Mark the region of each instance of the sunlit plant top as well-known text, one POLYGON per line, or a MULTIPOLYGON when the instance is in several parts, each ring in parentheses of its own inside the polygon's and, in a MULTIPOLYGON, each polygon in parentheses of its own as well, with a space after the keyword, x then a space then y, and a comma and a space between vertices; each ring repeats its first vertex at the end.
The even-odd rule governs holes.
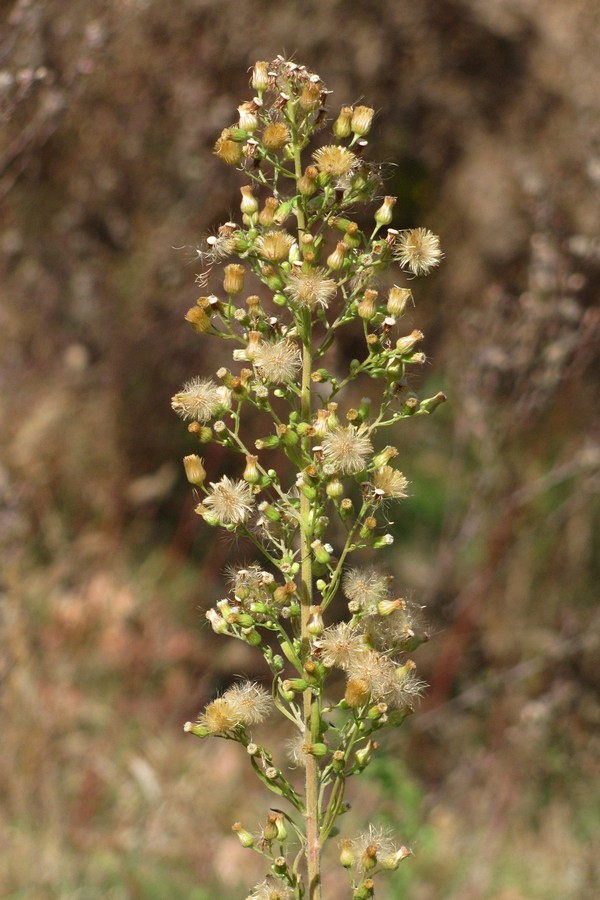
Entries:
MULTIPOLYGON (((342 106, 327 135, 326 90, 319 76, 281 57, 255 63, 251 79, 254 98, 238 106, 238 121, 224 130, 215 145, 215 155, 243 173, 239 222, 226 222, 201 246, 199 284, 208 289, 218 264, 225 264, 218 293, 202 295, 184 317, 198 335, 222 339, 225 358, 214 376, 194 375, 173 398, 172 405, 201 445, 214 443, 233 452, 228 474, 209 476, 198 453, 184 457, 185 472, 199 495, 195 511, 207 524, 245 538, 259 559, 229 569, 229 594, 205 613, 214 631, 245 642, 261 653, 271 674, 270 686, 241 680, 212 701, 185 730, 202 738, 212 736, 239 742, 257 776, 285 809, 271 810, 257 831, 233 824, 242 844, 264 856, 267 873, 247 899, 322 898, 321 853, 326 842, 338 832, 348 778, 364 770, 378 750, 377 733, 399 725, 414 709, 423 688, 410 654, 428 637, 421 607, 398 595, 375 554, 393 543, 390 525, 393 504, 409 495, 409 484, 397 464, 398 450, 382 440, 384 431, 403 419, 429 414, 446 398, 440 393, 422 400, 408 390, 407 373, 426 362, 420 330, 402 334, 402 319, 414 302, 409 282, 430 272, 442 259, 438 237, 424 227, 399 231, 391 227, 395 197, 382 195, 380 167, 366 159, 373 108, 342 106), (285 747, 266 747, 253 730, 275 712, 287 720, 291 737, 285 747), (342 371, 335 341, 342 328, 362 335, 362 352, 342 371), (264 421, 264 435, 249 445, 247 422, 264 421), (359 227, 369 216, 361 207, 374 204, 370 230, 359 227), (339 597, 334 609, 346 611, 341 621, 331 615, 331 603, 339 597), (359 385, 365 396, 350 407, 359 385)), ((357 900, 373 897, 379 872, 396 868, 410 852, 383 829, 368 823, 365 832, 339 840, 339 860, 348 873, 349 895, 357 900)))

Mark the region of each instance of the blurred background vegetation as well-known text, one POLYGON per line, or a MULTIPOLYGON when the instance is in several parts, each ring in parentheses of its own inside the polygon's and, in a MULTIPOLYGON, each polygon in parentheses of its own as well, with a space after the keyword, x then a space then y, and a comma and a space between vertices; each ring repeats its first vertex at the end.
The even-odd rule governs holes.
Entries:
MULTIPOLYGON (((395 227, 425 225, 440 234, 447 259, 436 276, 415 284, 417 306, 410 324, 425 331, 430 365, 417 388, 423 396, 442 388, 451 400, 430 420, 402 423, 394 437, 414 495, 402 507, 388 564, 400 589, 428 606, 433 638, 419 653, 420 670, 432 686, 423 708, 354 790, 348 828, 364 824, 366 814, 390 823, 416 854, 390 882, 389 897, 430 900, 590 900, 600 896, 599 568, 600 107, 597 42, 600 8, 595 0, 382 0, 378 2, 230 0, 6 0, 0 8, 0 449, 0 678, 0 896, 33 900, 234 899, 263 874, 229 829, 235 818, 255 828, 267 803, 235 748, 185 737, 181 726, 235 673, 262 677, 252 653, 208 633, 202 611, 220 595, 222 569, 240 549, 214 539, 194 515, 179 458, 195 449, 168 406, 170 397, 186 377, 211 373, 219 362, 181 319, 196 297, 194 248, 206 233, 237 211, 240 177, 210 155, 215 138, 249 94, 248 66, 284 51, 318 72, 333 92, 330 109, 362 100, 381 110, 370 138, 372 157, 389 163, 388 193, 399 194, 395 227)), ((225 463, 214 450, 207 461, 213 474, 225 463)), ((345 895, 333 878, 331 896, 345 895)))

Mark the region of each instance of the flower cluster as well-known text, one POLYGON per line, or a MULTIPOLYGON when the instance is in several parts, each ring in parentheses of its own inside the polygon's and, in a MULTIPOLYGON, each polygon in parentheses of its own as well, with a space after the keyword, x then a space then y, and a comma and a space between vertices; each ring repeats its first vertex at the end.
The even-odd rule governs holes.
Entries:
MULTIPOLYGON (((222 736, 231 735, 237 730, 244 730, 249 726, 262 722, 271 711, 272 703, 270 695, 260 686, 251 682, 242 682, 233 685, 220 697, 208 704, 203 713, 199 716, 197 725, 202 733, 222 736)), ((189 723, 185 726, 187 731, 194 731, 195 727, 189 723)))
MULTIPOLYGON (((381 442, 382 431, 403 419, 432 413, 445 399, 442 393, 421 400, 407 388, 410 369, 426 362, 420 330, 401 331, 402 320, 414 299, 404 279, 428 274, 442 259, 439 238, 426 228, 393 228, 396 197, 382 196, 380 167, 368 161, 367 142, 375 111, 366 105, 343 106, 333 121, 330 137, 322 138, 328 93, 318 74, 281 57, 255 63, 250 82, 255 96, 239 105, 237 120, 223 130, 213 149, 218 158, 244 173, 238 220, 225 222, 197 251, 205 270, 196 279, 205 292, 184 316, 195 334, 221 339, 229 351, 215 378, 200 376, 188 381, 172 399, 172 406, 199 444, 214 443, 230 453, 231 470, 210 482, 203 457, 191 452, 184 459, 186 475, 198 496, 195 512, 206 524, 235 533, 258 553, 262 561, 229 568, 229 594, 205 613, 213 630, 259 649, 270 672, 271 690, 244 680, 208 704, 185 730, 201 737, 213 736, 240 742, 263 785, 288 803, 291 813, 272 812, 258 839, 238 823, 233 827, 244 847, 252 847, 270 860, 270 874, 254 888, 248 899, 320 898, 320 850, 343 813, 345 780, 364 769, 378 749, 376 732, 397 725, 413 710, 424 688, 410 654, 428 637, 420 606, 391 592, 391 581, 379 566, 351 567, 349 559, 358 550, 379 550, 391 545, 390 505, 409 495, 409 481, 395 461, 399 450, 381 442), (288 763, 276 764, 274 753, 248 733, 277 708, 292 728, 288 763), (340 328, 351 327, 361 349, 346 368, 331 349, 340 328), (243 427, 249 415, 265 426, 250 446, 243 427), (343 622, 331 617, 332 602, 342 592, 348 600, 343 622), (373 202, 372 228, 361 229, 357 209, 373 202), (288 833, 300 835, 306 863, 302 873, 298 851, 288 833), (223 274, 212 286, 213 268, 224 261, 223 274), (344 674, 345 686, 336 689, 335 669, 344 674), (339 698, 325 703, 326 690, 339 698)), ((362 837, 342 842, 342 863, 350 873, 353 898, 372 897, 375 874, 396 867, 409 851, 397 848, 386 833, 371 826, 362 837)))

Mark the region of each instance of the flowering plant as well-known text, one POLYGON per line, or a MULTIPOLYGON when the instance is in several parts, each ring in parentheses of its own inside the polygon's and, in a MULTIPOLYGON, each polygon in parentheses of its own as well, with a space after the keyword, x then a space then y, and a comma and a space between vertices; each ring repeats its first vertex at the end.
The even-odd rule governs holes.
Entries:
MULTIPOLYGON (((420 607, 393 593, 390 579, 375 565, 349 566, 351 554, 388 547, 394 539, 387 528, 390 502, 407 496, 407 479, 392 463, 399 451, 391 445, 378 446, 381 432, 404 418, 431 413, 445 398, 442 393, 421 401, 407 387, 407 370, 425 362, 420 331, 397 337, 398 325, 413 298, 408 286, 394 284, 381 296, 382 276, 392 265, 413 275, 427 274, 441 259, 438 237, 423 228, 398 231, 390 227, 396 198, 386 195, 377 207, 371 232, 367 235, 356 220, 360 206, 376 199, 381 189, 380 168, 364 159, 373 112, 368 106, 343 107, 333 123, 331 138, 313 151, 307 166, 302 157, 324 125, 326 91, 318 75, 280 57, 255 64, 250 82, 257 96, 238 107, 239 121, 222 132, 214 151, 226 164, 239 168, 250 182, 241 188, 241 223, 225 222, 198 253, 207 270, 199 278, 205 286, 216 263, 234 257, 240 261, 225 264, 222 295, 201 296, 185 318, 196 332, 233 343, 233 366, 220 368, 215 377, 192 378, 173 398, 172 405, 201 443, 215 442, 243 459, 235 474, 208 482, 203 460, 197 453, 184 457, 186 475, 202 497, 195 510, 206 523, 248 539, 262 559, 231 571, 231 594, 205 613, 214 631, 244 641, 261 652, 271 674, 270 690, 249 680, 237 683, 211 702, 185 730, 200 737, 214 736, 241 743, 258 778, 289 807, 271 811, 257 836, 238 823, 233 826, 243 846, 254 849, 268 860, 270 872, 247 899, 322 898, 321 851, 345 809, 346 779, 364 770, 377 750, 377 732, 400 725, 413 710, 424 687, 408 654, 428 637, 420 607), (274 751, 254 740, 252 729, 275 710, 286 717, 292 732, 287 765, 274 751), (342 372, 333 339, 344 326, 359 337, 363 350, 342 372), (253 410, 271 422, 267 433, 250 448, 244 438, 243 414, 253 410), (370 385, 367 396, 342 410, 339 401, 354 394, 360 380, 370 385), (347 613, 342 620, 331 613, 340 593, 347 599, 347 613), (260 289, 244 297, 246 278, 253 276, 260 289), (340 677, 346 681, 336 700, 326 699, 325 688, 335 696, 340 677), (279 449, 279 470, 270 462, 279 449)), ((357 900, 374 896, 375 877, 383 870, 395 869, 410 851, 394 843, 386 831, 370 825, 361 836, 340 840, 340 863, 348 870, 351 896, 357 900)))

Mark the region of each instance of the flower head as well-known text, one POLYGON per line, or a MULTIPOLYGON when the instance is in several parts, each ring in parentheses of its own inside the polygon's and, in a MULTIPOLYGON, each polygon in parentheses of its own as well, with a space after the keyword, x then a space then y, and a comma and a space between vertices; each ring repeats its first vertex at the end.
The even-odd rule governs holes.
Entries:
POLYGON ((334 667, 347 671, 351 663, 352 658, 357 654, 365 651, 366 647, 363 636, 355 627, 345 621, 326 628, 319 637, 318 644, 321 654, 321 658, 324 665, 330 668, 334 667))
POLYGON ((414 275, 426 275, 433 268, 439 264, 443 255, 441 251, 439 237, 427 229, 423 228, 408 229, 402 232, 394 249, 394 256, 399 262, 402 267, 407 267, 414 275))
POLYGON ((231 395, 227 388, 218 385, 209 378, 204 378, 197 377, 184 384, 182 390, 173 396, 171 403, 172 409, 185 420, 191 420, 199 422, 207 422, 212 416, 229 407, 231 395))
POLYGON ((362 683, 373 701, 384 702, 391 708, 402 709, 407 707, 411 708, 416 698, 420 697, 426 685, 416 675, 416 668, 414 662, 409 661, 400 667, 387 656, 374 650, 361 653, 352 658, 348 673, 349 681, 354 681, 362 683))
POLYGON ((262 142, 267 150, 276 151, 281 149, 290 141, 290 133, 288 127, 282 122, 274 122, 266 125, 262 135, 262 142))
POLYGON ((271 383, 284 383, 292 381, 300 370, 302 364, 300 351, 296 345, 289 341, 284 340, 275 342, 262 342, 254 353, 253 360, 255 366, 264 380, 271 383))
POLYGON ((245 727, 261 723, 270 714, 272 707, 272 700, 270 694, 258 684, 251 682, 242 682, 232 686, 220 697, 209 703, 198 719, 198 723, 207 729, 210 734, 217 735, 224 735, 229 734, 238 727, 245 727))
POLYGON ((386 498, 400 499, 408 496, 407 492, 408 482, 403 473, 388 465, 386 465, 376 470, 373 480, 375 488, 378 491, 386 498))
POLYGON ((358 609, 367 610, 376 607, 377 603, 388 597, 390 578, 372 567, 361 569, 350 569, 346 571, 342 580, 342 588, 345 595, 358 609))
POLYGON ((197 514, 204 515, 209 508, 222 525, 239 525, 246 521, 253 507, 252 490, 250 485, 242 480, 233 481, 225 475, 218 483, 211 483, 212 491, 196 509, 197 514))
POLYGON ((187 478, 190 483, 198 486, 203 484, 206 477, 206 472, 204 468, 203 461, 197 454, 192 454, 184 457, 183 462, 187 478))
POLYGON ((370 439, 361 429, 348 425, 335 428, 323 438, 322 445, 324 454, 327 461, 334 465, 338 472, 342 474, 354 474, 362 471, 365 467, 367 460, 373 449, 370 439))
POLYGON ((288 758, 293 766, 306 768, 307 750, 306 736, 304 731, 298 731, 293 737, 286 741, 286 749, 288 758))
POLYGON ((232 295, 238 294, 243 290, 245 271, 243 266, 238 264, 230 264, 224 267, 224 276, 223 287, 225 292, 232 295))
POLYGON ((251 894, 245 900, 293 900, 294 896, 293 890, 270 874, 265 879, 254 887, 251 894))
POLYGON ((236 166, 240 163, 243 156, 243 152, 240 144, 232 140, 225 136, 221 136, 214 145, 214 153, 227 164, 232 166, 236 166))
POLYGON ((378 855, 386 855, 394 851, 394 846, 390 829, 385 827, 376 827, 370 824, 367 830, 359 833, 354 840, 354 844, 358 853, 362 853, 370 846, 375 848, 378 855))
POLYGON ((228 222, 218 228, 217 234, 212 234, 207 237, 206 242, 207 250, 199 249, 198 254, 201 259, 205 259, 207 263, 212 264, 217 261, 226 258, 232 254, 236 247, 236 239, 234 235, 239 227, 234 223, 228 222))
POLYGON ((351 129, 356 135, 363 136, 369 132, 374 114, 374 109, 363 105, 360 105, 354 108, 351 123, 351 129))
POLYGON ((347 174, 357 164, 357 158, 353 152, 343 146, 335 145, 327 145, 320 148, 313 153, 313 158, 320 172, 331 176, 337 178, 347 174))
POLYGON ((383 600, 378 605, 377 610, 364 617, 361 621, 361 626, 369 643, 374 649, 382 651, 401 650, 409 647, 413 648, 429 639, 421 607, 411 602, 400 598, 393 600, 383 600))
POLYGON ((327 307, 330 301, 334 298, 337 291, 337 285, 335 281, 325 277, 325 270, 318 268, 308 271, 294 271, 289 275, 287 285, 285 289, 292 301, 303 307, 313 310, 318 306, 327 307))
POLYGON ((394 285, 390 290, 388 295, 387 308, 389 315, 395 318, 403 315, 408 304, 412 297, 412 293, 410 289, 401 287, 394 285))
POLYGON ((280 262, 288 259, 289 253, 291 248, 294 243, 294 238, 288 232, 277 229, 266 232, 257 238, 255 245, 256 252, 264 259, 273 262, 280 262))
POLYGON ((251 86, 256 90, 262 93, 269 87, 269 78, 268 74, 269 70, 269 61, 257 61, 254 65, 251 78, 251 86))

